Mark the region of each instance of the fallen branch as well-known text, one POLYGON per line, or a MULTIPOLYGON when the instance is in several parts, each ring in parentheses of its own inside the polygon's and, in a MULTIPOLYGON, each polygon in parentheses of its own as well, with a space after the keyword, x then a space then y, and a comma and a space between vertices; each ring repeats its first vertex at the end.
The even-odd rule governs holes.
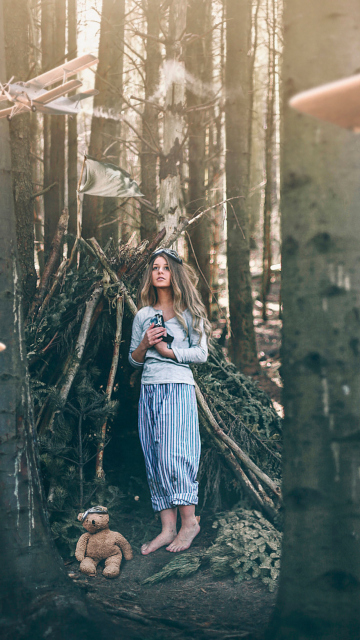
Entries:
POLYGON ((69 259, 64 259, 61 264, 55 276, 53 283, 49 292, 45 298, 38 312, 37 317, 38 322, 41 318, 45 309, 48 305, 66 268, 69 268, 72 262, 75 255, 78 243, 78 238, 76 238, 73 247, 71 254, 69 259))
MULTIPOLYGON (((124 301, 123 296, 118 296, 116 306, 116 332, 115 336, 113 356, 106 389, 106 395, 108 400, 110 400, 112 393, 119 360, 119 355, 122 332, 122 325, 124 310, 124 301)), ((96 478, 104 478, 103 463, 103 454, 105 445, 107 421, 106 419, 102 426, 101 435, 101 440, 98 446, 96 461, 96 478)))
POLYGON ((248 496, 254 503, 257 507, 261 509, 271 521, 274 521, 276 514, 276 510, 272 509, 269 505, 265 503, 258 492, 247 477, 236 458, 227 445, 218 438, 217 438, 209 421, 208 415, 204 411, 200 403, 200 415, 202 418, 201 423, 217 449, 224 458, 236 479, 239 481, 240 485, 248 496))
POLYGON ((34 199, 50 191, 54 186, 58 185, 58 182, 55 182, 53 183, 47 187, 39 191, 34 193, 30 196, 30 200, 34 199))
POLYGON ((50 290, 39 309, 37 315, 37 319, 39 322, 41 318, 45 309, 48 305, 54 293, 62 275, 64 273, 68 260, 64 259, 60 265, 58 270, 56 274, 50 290))
MULTIPOLYGON (((68 362, 65 373, 65 380, 62 385, 59 394, 62 407, 66 402, 73 382, 80 365, 89 331, 91 320, 99 299, 102 295, 103 289, 101 284, 98 284, 95 288, 86 304, 85 313, 81 325, 80 330, 73 355, 68 362)), ((52 415, 49 422, 49 427, 52 428, 55 416, 58 411, 57 409, 52 415)))
POLYGON ((191 219, 186 218, 182 218, 179 225, 174 230, 167 240, 164 246, 165 248, 169 248, 177 239, 185 229, 188 230, 188 228, 200 219, 200 218, 211 210, 228 202, 233 199, 239 198, 243 196, 236 196, 236 197, 224 200, 224 201, 215 204, 202 211, 191 219))
POLYGON ((110 276, 111 280, 119 286, 119 291, 124 294, 127 303, 133 315, 137 314, 137 309, 135 304, 130 294, 127 289, 123 283, 119 278, 116 273, 109 264, 105 254, 95 238, 91 238, 88 242, 89 242, 92 248, 95 253, 101 264, 110 276))
POLYGON ((281 490, 249 457, 227 434, 225 434, 216 421, 211 411, 206 402, 206 401, 197 384, 195 383, 196 394, 198 402, 202 409, 209 423, 217 437, 221 439, 232 451, 244 465, 250 469, 263 483, 267 485, 276 496, 281 500, 281 490))
POLYGON ((89 299, 86 303, 86 307, 73 357, 69 367, 66 379, 60 391, 60 397, 63 404, 66 402, 71 386, 79 367, 83 354, 89 330, 91 319, 95 310, 98 301, 102 294, 103 290, 102 285, 98 284, 92 293, 89 299))
POLYGON ((257 434, 253 431, 237 416, 232 412, 228 409, 226 405, 218 399, 215 401, 235 420, 239 421, 242 427, 247 431, 250 437, 254 438, 256 442, 260 445, 271 455, 276 459, 277 463, 281 463, 281 455, 271 450, 261 439, 257 434))
POLYGON ((276 512, 276 508, 272 500, 266 493, 259 481, 257 477, 249 470, 251 469, 247 469, 246 472, 250 480, 259 494, 262 498, 268 505, 271 508, 276 512))
POLYGON ((158 245, 166 235, 166 229, 164 228, 157 234, 153 241, 149 244, 143 257, 131 268, 127 274, 127 278, 131 284, 135 280, 137 276, 145 266, 149 258, 158 245))
POLYGON ((49 258, 45 266, 42 278, 27 318, 27 322, 34 320, 37 310, 42 303, 45 297, 50 277, 54 270, 58 261, 60 253, 61 243, 64 235, 67 231, 68 226, 69 214, 68 209, 64 209, 60 217, 55 235, 51 244, 49 258))

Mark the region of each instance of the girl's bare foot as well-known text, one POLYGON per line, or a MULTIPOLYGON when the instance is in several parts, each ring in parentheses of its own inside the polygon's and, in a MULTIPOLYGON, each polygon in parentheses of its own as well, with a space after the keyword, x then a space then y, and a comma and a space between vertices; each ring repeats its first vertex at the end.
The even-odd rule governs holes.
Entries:
POLYGON ((167 551, 174 552, 179 552, 188 549, 194 539, 200 531, 199 520, 200 522, 200 517, 197 516, 191 523, 182 526, 178 534, 172 542, 166 549, 167 551))
POLYGON ((173 542, 176 537, 176 530, 171 530, 169 531, 162 531, 158 536, 148 543, 142 545, 141 550, 141 555, 147 555, 153 552, 163 546, 167 545, 172 542, 173 542))

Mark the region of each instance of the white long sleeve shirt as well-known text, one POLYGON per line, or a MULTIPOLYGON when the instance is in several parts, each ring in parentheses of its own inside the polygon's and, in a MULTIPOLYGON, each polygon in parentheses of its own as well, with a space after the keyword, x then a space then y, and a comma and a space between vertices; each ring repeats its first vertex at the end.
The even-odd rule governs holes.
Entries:
POLYGON ((151 323, 151 319, 158 313, 163 313, 148 305, 139 310, 135 317, 133 322, 131 343, 129 353, 129 362, 134 368, 143 368, 141 383, 146 384, 155 384, 176 383, 195 384, 192 372, 188 364, 197 364, 206 362, 208 354, 207 340, 204 330, 200 342, 199 335, 193 328, 192 315, 187 309, 182 313, 188 330, 188 336, 176 316, 165 322, 166 332, 174 337, 171 347, 177 360, 163 356, 153 347, 147 350, 144 363, 139 363, 132 358, 132 352, 138 347, 151 323))

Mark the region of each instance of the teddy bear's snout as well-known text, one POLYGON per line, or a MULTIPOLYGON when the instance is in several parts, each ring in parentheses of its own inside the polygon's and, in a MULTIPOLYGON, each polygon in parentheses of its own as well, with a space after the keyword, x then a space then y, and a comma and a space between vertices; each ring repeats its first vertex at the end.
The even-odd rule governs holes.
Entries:
POLYGON ((92 525, 95 526, 96 524, 95 520, 92 520, 92 525))

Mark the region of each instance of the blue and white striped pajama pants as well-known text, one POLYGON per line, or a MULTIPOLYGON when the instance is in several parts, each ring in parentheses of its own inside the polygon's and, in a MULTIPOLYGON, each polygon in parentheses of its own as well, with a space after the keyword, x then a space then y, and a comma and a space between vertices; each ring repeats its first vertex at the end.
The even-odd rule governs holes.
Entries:
POLYGON ((198 484, 196 480, 199 464, 201 446, 200 441, 197 405, 194 385, 179 383, 157 384, 142 385, 139 403, 139 416, 138 420, 140 441, 144 455, 148 482, 154 511, 159 511, 179 505, 198 504, 198 484))

